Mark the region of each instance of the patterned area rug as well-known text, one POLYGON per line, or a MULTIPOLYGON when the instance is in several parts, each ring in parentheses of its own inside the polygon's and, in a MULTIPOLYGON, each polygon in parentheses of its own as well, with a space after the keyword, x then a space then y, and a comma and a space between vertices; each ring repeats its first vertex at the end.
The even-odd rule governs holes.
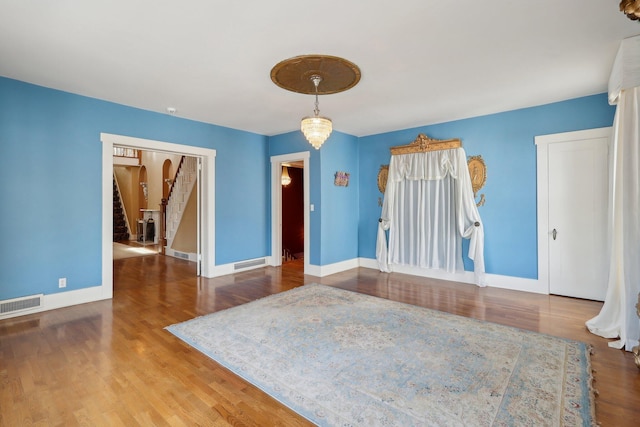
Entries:
POLYGON ((168 327, 170 332, 318 425, 325 426, 590 426, 595 424, 588 347, 582 343, 480 321, 321 285, 312 284, 168 327))

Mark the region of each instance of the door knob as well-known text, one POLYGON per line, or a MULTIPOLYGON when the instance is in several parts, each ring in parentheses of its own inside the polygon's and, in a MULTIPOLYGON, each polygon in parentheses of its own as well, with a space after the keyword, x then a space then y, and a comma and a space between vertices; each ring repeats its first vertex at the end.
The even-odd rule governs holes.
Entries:
POLYGON ((557 235, 557 231, 555 228, 552 230, 552 234, 553 240, 556 240, 557 235))

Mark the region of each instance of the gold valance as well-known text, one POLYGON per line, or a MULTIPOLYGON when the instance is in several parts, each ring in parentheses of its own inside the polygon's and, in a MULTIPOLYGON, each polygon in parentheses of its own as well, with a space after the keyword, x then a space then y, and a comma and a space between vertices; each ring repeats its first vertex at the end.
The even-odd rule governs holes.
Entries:
POLYGON ((427 152, 448 149, 458 148, 462 145, 460 139, 455 139, 441 140, 430 138, 423 134, 419 134, 415 140, 411 144, 392 147, 390 149, 392 155, 409 154, 414 153, 427 152))

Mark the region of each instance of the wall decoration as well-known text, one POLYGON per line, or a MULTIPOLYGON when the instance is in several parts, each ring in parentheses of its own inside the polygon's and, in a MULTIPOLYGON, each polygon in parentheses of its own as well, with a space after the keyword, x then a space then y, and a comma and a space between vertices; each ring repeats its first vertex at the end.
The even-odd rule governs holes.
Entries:
MULTIPOLYGON (((384 195, 386 188, 387 181, 388 177, 389 165, 381 165, 377 177, 377 185, 380 192, 384 195)), ((382 197, 378 197, 378 206, 382 207, 383 203, 382 197)))
MULTIPOLYGON (((468 165, 469 171, 472 187, 474 194, 475 199, 479 190, 485 185, 487 177, 486 165, 480 154, 476 156, 468 156, 468 165)), ((477 203, 478 207, 485 205, 485 195, 481 193, 480 199, 477 203)))
POLYGON ((350 174, 346 172, 338 171, 335 173, 335 177, 334 184, 337 186, 342 186, 347 187, 349 183, 349 180, 350 174))

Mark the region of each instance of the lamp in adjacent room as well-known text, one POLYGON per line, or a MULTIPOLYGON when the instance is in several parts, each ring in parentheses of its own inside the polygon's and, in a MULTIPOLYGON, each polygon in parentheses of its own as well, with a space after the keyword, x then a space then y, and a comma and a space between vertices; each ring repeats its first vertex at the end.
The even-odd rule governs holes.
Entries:
POLYGON ((320 116, 318 96, 337 93, 348 90, 358 83, 361 76, 360 69, 353 63, 345 59, 327 55, 302 55, 282 61, 271 69, 271 79, 275 84, 284 89, 299 93, 315 95, 315 107, 313 116, 303 118, 300 125, 301 131, 314 148, 319 149, 332 132, 332 121, 325 117, 320 116))
POLYGON ((292 180, 291 179, 290 175, 289 177, 288 168, 285 166, 283 166, 282 169, 281 182, 282 186, 286 186, 290 184, 292 180))

